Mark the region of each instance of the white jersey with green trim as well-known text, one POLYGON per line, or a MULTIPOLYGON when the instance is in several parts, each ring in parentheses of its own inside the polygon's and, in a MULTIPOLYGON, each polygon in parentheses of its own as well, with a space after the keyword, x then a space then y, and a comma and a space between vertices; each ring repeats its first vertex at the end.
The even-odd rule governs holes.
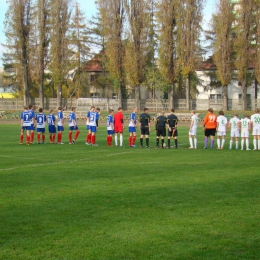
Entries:
POLYGON ((260 115, 258 112, 257 114, 253 114, 251 117, 251 121, 253 125, 253 127, 256 126, 260 126, 260 115))

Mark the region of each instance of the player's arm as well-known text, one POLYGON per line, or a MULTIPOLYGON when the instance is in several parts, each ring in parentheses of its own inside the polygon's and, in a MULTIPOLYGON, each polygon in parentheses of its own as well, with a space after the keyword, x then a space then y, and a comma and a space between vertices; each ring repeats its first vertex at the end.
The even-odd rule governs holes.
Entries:
POLYGON ((98 129, 99 116, 99 114, 97 112, 96 119, 96 126, 98 129))
POLYGON ((124 128, 124 119, 122 114, 121 121, 123 130, 124 128))

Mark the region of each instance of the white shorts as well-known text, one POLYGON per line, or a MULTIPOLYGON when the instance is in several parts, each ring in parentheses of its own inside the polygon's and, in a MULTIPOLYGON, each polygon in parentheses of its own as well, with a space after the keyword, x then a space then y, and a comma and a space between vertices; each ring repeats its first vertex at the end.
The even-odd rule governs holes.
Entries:
POLYGON ((255 126, 254 125, 252 134, 255 135, 260 135, 260 126, 255 126))
POLYGON ((249 131, 242 131, 241 133, 241 137, 244 138, 248 138, 249 136, 249 131))
POLYGON ((233 137, 239 137, 240 136, 239 131, 238 129, 233 129, 232 131, 231 129, 231 133, 230 136, 233 137))
POLYGON ((197 132, 197 127, 192 127, 190 131, 189 130, 189 135, 196 136, 197 132))
POLYGON ((226 131, 218 131, 217 134, 217 136, 225 136, 226 135, 226 131))

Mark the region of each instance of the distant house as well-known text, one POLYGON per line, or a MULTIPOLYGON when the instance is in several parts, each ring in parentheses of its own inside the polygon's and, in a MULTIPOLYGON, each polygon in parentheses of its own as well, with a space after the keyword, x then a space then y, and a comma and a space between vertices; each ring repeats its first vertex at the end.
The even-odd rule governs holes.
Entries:
MULTIPOLYGON (((222 87, 216 87, 215 84, 217 80, 216 75, 216 71, 217 69, 212 57, 211 57, 200 64, 199 68, 195 71, 200 79, 203 83, 202 86, 197 86, 197 99, 222 99, 222 87)), ((242 92, 238 82, 239 81, 234 78, 228 85, 228 98, 231 99, 239 99, 239 101, 242 97, 242 92)), ((248 99, 254 99, 255 97, 255 92, 256 88, 255 83, 253 80, 252 83, 247 89, 247 95, 248 99)), ((250 65, 248 69, 253 75, 253 64, 250 64, 250 65)), ((234 75, 236 74, 236 70, 234 68, 234 75)))
POLYGON ((100 53, 95 55, 92 59, 87 62, 81 70, 82 73, 82 71, 87 73, 87 79, 89 87, 89 95, 91 95, 87 97, 98 98, 106 98, 115 99, 117 98, 117 94, 114 90, 110 83, 108 86, 100 86, 97 79, 102 76, 103 77, 104 77, 108 76, 108 72, 102 67, 102 63, 103 55, 101 51, 100 53))

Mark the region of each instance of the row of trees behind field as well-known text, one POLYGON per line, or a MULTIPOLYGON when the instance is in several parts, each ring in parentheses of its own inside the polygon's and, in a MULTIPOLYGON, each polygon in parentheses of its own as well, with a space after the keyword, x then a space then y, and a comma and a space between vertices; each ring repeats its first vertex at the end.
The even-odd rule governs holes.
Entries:
MULTIPOLYGON (((186 108, 189 109, 190 95, 196 95, 196 85, 201 84, 195 72, 202 60, 201 58, 205 53, 205 43, 201 42, 202 36, 203 8, 206 0, 96 0, 98 14, 93 19, 87 20, 78 3, 71 0, 7 0, 9 7, 5 18, 6 50, 3 57, 5 71, 12 69, 15 73, 5 77, 6 84, 15 85, 18 95, 24 96, 24 103, 28 104, 31 97, 40 97, 42 107, 44 98, 50 96, 57 97, 58 102, 57 106, 62 106, 62 96, 81 96, 88 83, 84 70, 84 65, 94 52, 101 52, 103 73, 95 83, 102 87, 113 87, 118 94, 119 104, 126 95, 126 86, 130 86, 134 89, 137 106, 140 98, 140 87, 145 86, 153 91, 157 89, 168 93, 170 108, 174 107, 174 97, 186 97, 186 108)), ((206 32, 207 39, 214 54, 213 59, 217 67, 216 76, 218 80, 216 86, 223 86, 223 108, 227 110, 227 86, 235 76, 240 82, 244 109, 246 108, 246 91, 253 79, 258 83, 260 79, 260 3, 256 0, 241 0, 237 6, 229 0, 219 0, 212 21, 211 29, 206 32), (254 66, 254 74, 248 72, 250 66, 254 66)))

